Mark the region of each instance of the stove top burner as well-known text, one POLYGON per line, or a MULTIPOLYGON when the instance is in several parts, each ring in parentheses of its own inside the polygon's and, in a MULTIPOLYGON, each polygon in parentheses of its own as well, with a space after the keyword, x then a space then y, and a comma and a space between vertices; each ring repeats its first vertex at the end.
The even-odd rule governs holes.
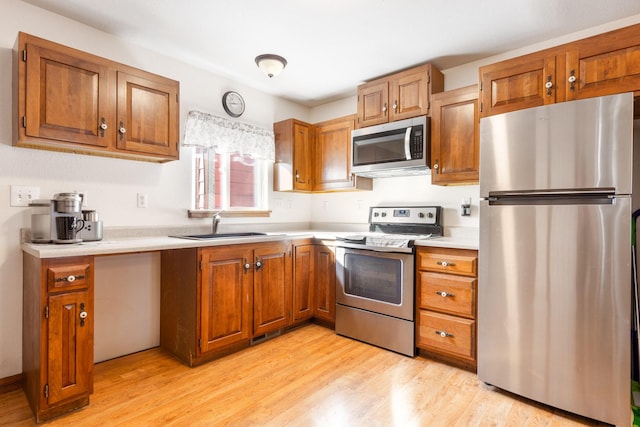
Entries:
POLYGON ((392 206, 390 207, 371 207, 369 218, 369 232, 356 233, 339 239, 350 244, 361 245, 371 247, 385 247, 408 248, 413 247, 414 241, 441 237, 443 233, 441 222, 441 206, 420 206, 404 207, 392 206))

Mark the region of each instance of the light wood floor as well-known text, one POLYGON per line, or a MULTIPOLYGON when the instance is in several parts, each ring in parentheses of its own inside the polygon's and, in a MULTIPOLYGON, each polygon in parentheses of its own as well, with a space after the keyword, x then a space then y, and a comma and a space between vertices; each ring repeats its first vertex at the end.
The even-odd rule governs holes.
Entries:
MULTIPOLYGON (((85 427, 101 425, 138 426, 455 426, 565 426, 598 425, 594 422, 540 405, 504 392, 492 390, 477 380, 474 374, 422 357, 410 358, 335 335, 333 331, 317 325, 307 325, 274 339, 196 368, 188 368, 160 349, 154 349, 97 364, 94 369, 94 393, 89 406, 44 424, 48 426, 76 425, 85 427)), ((23 392, 17 390, 0 395, 0 426, 31 426, 35 423, 23 392)))

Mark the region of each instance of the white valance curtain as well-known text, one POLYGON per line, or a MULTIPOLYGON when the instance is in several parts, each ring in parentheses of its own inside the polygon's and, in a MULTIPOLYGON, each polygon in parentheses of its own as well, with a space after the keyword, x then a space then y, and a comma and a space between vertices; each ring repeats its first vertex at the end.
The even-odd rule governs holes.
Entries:
POLYGON ((238 153, 244 156, 275 161, 275 148, 274 135, 272 131, 251 125, 237 122, 221 117, 195 110, 191 110, 188 114, 185 127, 183 146, 199 146, 209 148, 213 148, 216 153, 238 153))

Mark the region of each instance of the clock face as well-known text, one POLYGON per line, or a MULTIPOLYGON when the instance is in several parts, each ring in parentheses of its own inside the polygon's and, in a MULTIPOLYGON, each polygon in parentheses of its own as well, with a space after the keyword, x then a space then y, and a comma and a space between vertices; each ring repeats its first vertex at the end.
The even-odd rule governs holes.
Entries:
POLYGON ((228 91, 223 95, 222 102, 224 108, 227 113, 228 114, 233 117, 239 117, 243 114, 245 107, 244 99, 242 97, 239 93, 232 91, 228 91))

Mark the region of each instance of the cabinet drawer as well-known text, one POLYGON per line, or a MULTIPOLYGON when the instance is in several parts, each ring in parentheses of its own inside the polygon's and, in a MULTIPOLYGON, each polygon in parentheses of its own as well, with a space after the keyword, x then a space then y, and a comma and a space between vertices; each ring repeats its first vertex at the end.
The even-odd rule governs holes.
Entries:
POLYGON ((49 292, 54 292, 69 291, 79 289, 87 288, 91 282, 91 262, 84 263, 61 265, 52 265, 47 268, 47 286, 49 292))
POLYGON ((418 251, 418 269, 423 270, 427 270, 437 272, 442 272, 472 276, 477 276, 477 252, 469 250, 446 250, 438 248, 437 252, 431 249, 422 249, 418 251))
POLYGON ((474 360, 476 350, 475 339, 476 331, 475 333, 476 323, 474 320, 466 319, 419 309, 418 332, 418 346, 427 349, 439 351, 468 359, 474 360))
POLYGON ((423 308, 474 318, 476 314, 476 280, 475 278, 428 272, 419 272, 420 289, 419 300, 419 308, 423 308))

